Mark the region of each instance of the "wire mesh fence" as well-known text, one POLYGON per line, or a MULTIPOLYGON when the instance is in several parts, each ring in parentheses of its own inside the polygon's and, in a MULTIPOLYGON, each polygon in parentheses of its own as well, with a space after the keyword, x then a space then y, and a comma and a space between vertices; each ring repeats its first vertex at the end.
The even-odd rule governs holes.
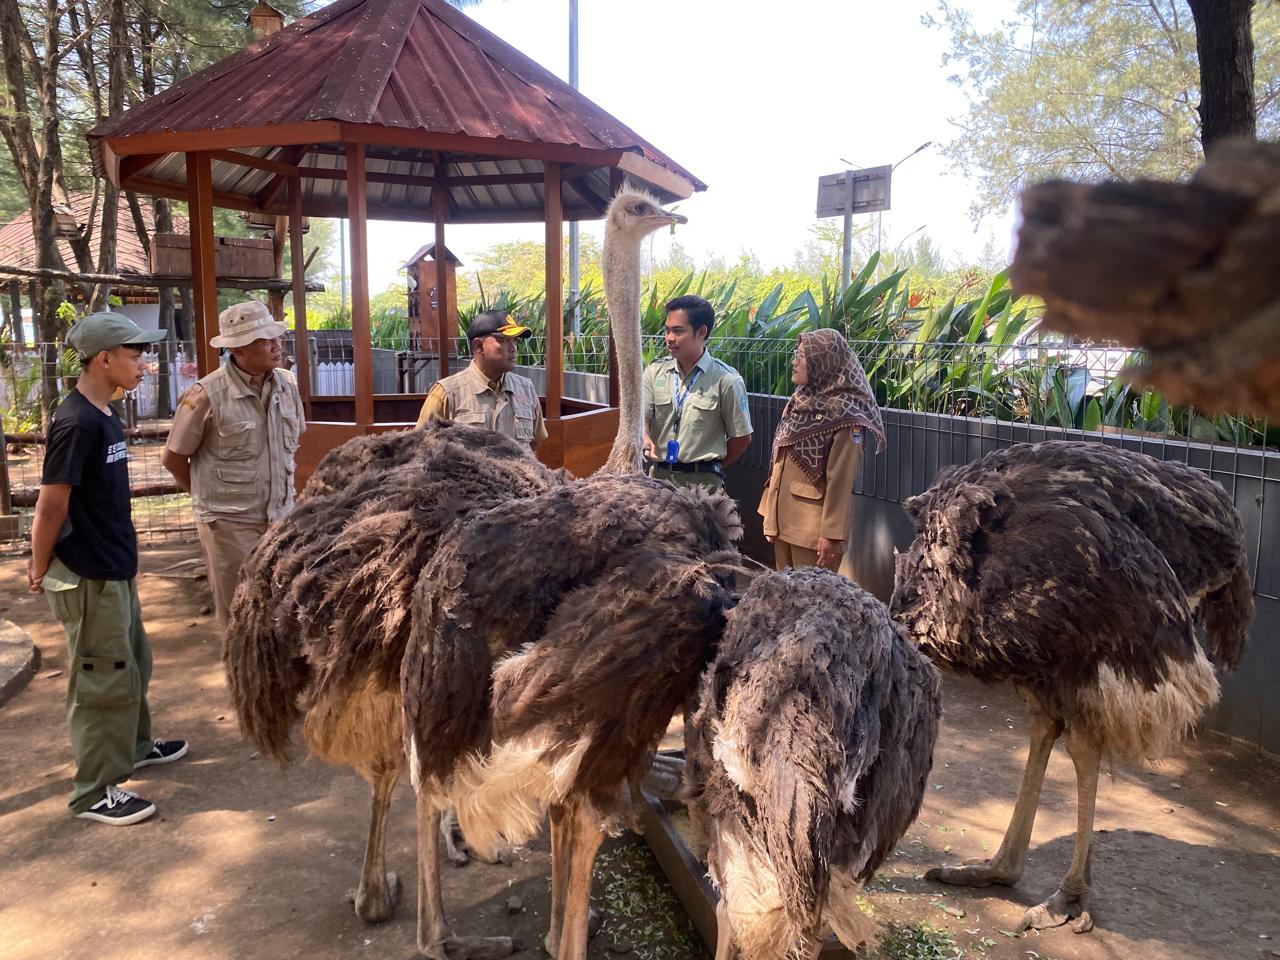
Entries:
MULTIPOLYGON (((1248 507, 1246 521, 1255 525, 1257 548, 1280 537, 1280 511, 1265 509, 1280 480, 1279 436, 1266 421, 1231 415, 1210 416, 1168 404, 1159 394, 1130 385, 1121 374, 1139 356, 1116 347, 1067 344, 992 345, 960 342, 862 341, 853 343, 891 426, 887 454, 865 459, 861 486, 870 495, 899 500, 925 488, 941 466, 979 456, 998 445, 1057 437, 1123 443, 1168 458, 1179 458, 1208 470, 1248 507)), ((144 541, 188 536, 193 528, 189 497, 178 492, 159 462, 175 401, 197 377, 192 343, 163 344, 148 354, 146 381, 117 405, 128 430, 135 524, 144 541)), ((80 364, 57 345, 43 345, 18 353, 0 353, 0 403, 7 443, 9 483, 24 538, 40 479, 46 411, 73 387, 80 364)), ((756 433, 745 463, 766 469, 774 429, 791 388, 790 365, 796 340, 716 337, 711 352, 741 373, 751 394, 756 433)), ((373 348, 375 394, 424 394, 438 378, 439 354, 436 341, 380 337, 373 348)), ((569 336, 563 346, 564 396, 606 403, 610 349, 608 336, 569 336)), ((354 390, 354 363, 350 330, 314 331, 309 335, 312 393, 316 396, 349 396, 354 390)), ((545 390, 546 339, 533 336, 517 343, 517 368, 545 390)), ((644 363, 666 354, 662 336, 646 336, 641 343, 644 363)), ((451 344, 454 372, 469 361, 469 342, 459 337, 451 344)), ((289 336, 285 353, 296 353, 289 336)))

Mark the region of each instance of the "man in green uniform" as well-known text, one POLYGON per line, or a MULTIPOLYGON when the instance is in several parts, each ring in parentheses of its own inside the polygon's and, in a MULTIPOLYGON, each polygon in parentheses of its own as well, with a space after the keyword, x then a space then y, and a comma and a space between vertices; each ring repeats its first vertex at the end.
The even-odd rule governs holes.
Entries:
POLYGON ((711 303, 700 297, 687 294, 666 304, 665 340, 669 356, 655 360, 645 369, 642 381, 646 455, 649 476, 686 486, 703 485, 717 490, 723 482, 723 469, 737 460, 750 444, 752 431, 745 384, 736 370, 712 356, 705 347, 715 319, 711 303))

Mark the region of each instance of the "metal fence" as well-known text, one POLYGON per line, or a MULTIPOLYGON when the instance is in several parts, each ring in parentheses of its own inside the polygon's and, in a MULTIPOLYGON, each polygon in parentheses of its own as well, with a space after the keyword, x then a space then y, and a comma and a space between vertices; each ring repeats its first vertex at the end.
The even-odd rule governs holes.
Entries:
MULTIPOLYGON (((861 491, 895 501, 925 488, 941 466, 983 454, 998 445, 1056 437, 1121 443, 1204 467, 1246 506, 1247 519, 1256 529, 1255 551, 1261 557, 1264 544, 1280 542, 1280 508, 1266 506, 1280 491, 1280 455, 1273 453, 1280 438, 1265 421, 1233 416, 1205 416, 1192 409, 1171 407, 1157 394, 1129 386, 1118 374, 1137 357, 1132 352, 1107 346, 1036 344, 997 347, 966 342, 864 342, 853 343, 891 426, 887 455, 865 459, 861 491)), ((147 380, 119 406, 130 432, 130 482, 139 494, 134 503, 135 523, 143 540, 187 536, 193 527, 189 498, 172 490, 159 460, 175 400, 195 378, 194 348, 191 343, 165 346, 167 359, 150 352, 147 380)), ((56 348, 41 345, 21 353, 0 353, 0 403, 8 445, 9 477, 25 536, 43 459, 40 414, 41 370, 48 370, 59 397, 72 387, 79 365, 56 348)), ((714 338, 711 351, 741 372, 751 394, 756 433, 745 463, 766 469, 774 429, 790 387, 790 363, 795 341, 775 339, 714 338)), ((435 343, 380 339, 374 343, 374 389, 376 394, 425 393, 438 376, 435 343)), ((570 337, 564 343, 565 396, 600 402, 607 398, 609 337, 570 337)), ((350 330, 314 331, 309 338, 314 395, 350 395, 354 384, 350 330)), ((518 368, 544 388, 546 340, 535 336, 518 342, 518 368)), ((1280 592, 1280 572, 1273 577, 1262 563, 1256 571, 1265 596, 1280 592)), ((645 361, 665 353, 662 336, 647 336, 642 345, 645 361)), ((469 343, 461 337, 452 345, 456 359, 466 363, 469 343)))

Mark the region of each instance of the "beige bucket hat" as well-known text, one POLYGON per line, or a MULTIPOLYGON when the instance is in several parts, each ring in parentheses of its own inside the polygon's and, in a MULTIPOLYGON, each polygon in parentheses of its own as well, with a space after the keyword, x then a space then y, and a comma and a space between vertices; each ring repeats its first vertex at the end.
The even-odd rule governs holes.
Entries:
POLYGON ((266 305, 260 301, 251 300, 230 306, 221 313, 219 319, 219 335, 210 339, 210 345, 216 348, 233 348, 246 346, 258 339, 274 339, 282 336, 287 332, 287 328, 273 319, 266 305))

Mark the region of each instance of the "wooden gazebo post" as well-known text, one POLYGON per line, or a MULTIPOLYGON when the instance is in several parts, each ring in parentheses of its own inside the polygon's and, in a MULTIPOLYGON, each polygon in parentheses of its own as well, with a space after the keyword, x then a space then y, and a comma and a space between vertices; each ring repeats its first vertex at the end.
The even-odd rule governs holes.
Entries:
MULTIPOLYGON (((449 360, 456 331, 448 330, 448 308, 449 286, 447 278, 447 264, 448 256, 445 245, 445 222, 448 210, 448 192, 445 169, 441 152, 437 151, 433 156, 434 184, 431 189, 434 222, 436 271, 438 359, 438 378, 442 379, 449 375, 450 365, 449 360)), ((429 295, 428 291, 422 290, 420 285, 419 296, 429 295)))
POLYGON ((374 412, 372 378, 372 356, 369 303, 367 252, 367 226, 365 148, 362 143, 347 143, 346 148, 346 178, 352 288, 351 311, 354 375, 355 423, 366 428, 374 422, 374 412))
POLYGON ((290 176, 288 180, 289 217, 289 237, 290 241, 292 294, 295 320, 294 345, 297 368, 295 372, 306 418, 311 418, 311 394, 309 344, 307 325, 305 282, 305 263, 302 234, 302 189, 300 176, 290 176))
POLYGON ((561 198, 560 163, 547 161, 544 165, 545 276, 546 286, 545 306, 546 312, 546 419, 558 421, 561 417, 563 386, 562 353, 563 331, 562 285, 561 281, 563 217, 561 198))
POLYGON ((188 205, 189 209, 195 346, 198 376, 205 377, 219 366, 218 350, 209 344, 210 338, 217 333, 217 297, 211 163, 210 155, 206 152, 185 153, 188 176, 188 205))

